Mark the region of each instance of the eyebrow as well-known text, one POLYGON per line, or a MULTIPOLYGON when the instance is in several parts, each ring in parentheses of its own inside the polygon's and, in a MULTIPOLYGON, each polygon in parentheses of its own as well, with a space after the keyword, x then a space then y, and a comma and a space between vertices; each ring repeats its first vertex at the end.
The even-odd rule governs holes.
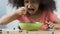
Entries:
POLYGON ((39 2, 39 0, 30 0, 28 1, 35 2, 39 2))
POLYGON ((39 3, 39 1, 37 0, 25 0, 24 3, 26 1, 35 2, 39 3))

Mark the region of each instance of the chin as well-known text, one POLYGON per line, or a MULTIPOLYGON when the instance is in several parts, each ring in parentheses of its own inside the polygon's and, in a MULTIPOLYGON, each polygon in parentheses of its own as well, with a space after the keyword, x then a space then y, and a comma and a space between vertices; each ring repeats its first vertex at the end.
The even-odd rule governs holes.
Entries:
POLYGON ((36 13, 32 12, 33 13, 28 12, 30 15, 34 15, 36 13))
POLYGON ((30 15, 35 15, 31 13, 30 15))

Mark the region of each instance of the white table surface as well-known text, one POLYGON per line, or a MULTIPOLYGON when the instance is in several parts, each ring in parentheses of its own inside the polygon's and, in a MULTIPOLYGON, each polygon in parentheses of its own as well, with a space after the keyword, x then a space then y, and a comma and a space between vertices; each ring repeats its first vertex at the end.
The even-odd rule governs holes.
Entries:
POLYGON ((54 32, 54 34, 60 34, 60 30, 48 31, 40 31, 42 30, 36 31, 28 31, 24 30, 21 32, 18 30, 8 30, 4 29, 6 30, 2 30, 2 34, 53 34, 51 33, 54 32), (27 33, 27 32, 28 32, 29 33, 27 33))

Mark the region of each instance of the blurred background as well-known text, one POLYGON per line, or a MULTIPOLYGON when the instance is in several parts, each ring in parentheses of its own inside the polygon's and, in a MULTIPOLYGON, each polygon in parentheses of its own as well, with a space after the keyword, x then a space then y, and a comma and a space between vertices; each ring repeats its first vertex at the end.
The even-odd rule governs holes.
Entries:
MULTIPOLYGON (((8 4, 7 0, 0 0, 0 18, 6 14, 8 14, 12 12, 13 11, 15 11, 15 8, 12 8, 12 5, 8 5, 8 4)), ((12 28, 18 29, 18 22, 20 22, 16 20, 6 25, 0 25, 0 28, 3 29, 14 29, 12 28)), ((56 4, 57 12, 55 12, 57 15, 59 19, 60 17, 60 0, 55 0, 56 2, 56 4)))
MULTIPOLYGON (((15 10, 16 9, 11 7, 13 6, 9 5, 8 6, 8 1, 6 0, 0 0, 0 18, 6 14, 8 14, 15 10)), ((6 25, 0 25, 0 28, 3 29, 14 29, 12 28, 18 29, 18 22, 20 22, 16 20, 6 25)))

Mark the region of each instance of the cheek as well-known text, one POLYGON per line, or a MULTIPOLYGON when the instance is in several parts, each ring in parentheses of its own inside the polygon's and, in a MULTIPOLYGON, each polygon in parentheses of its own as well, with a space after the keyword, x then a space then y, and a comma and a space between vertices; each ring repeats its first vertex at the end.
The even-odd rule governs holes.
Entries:
POLYGON ((37 10, 39 8, 39 4, 35 3, 37 4, 34 4, 35 9, 37 10))
POLYGON ((35 10, 37 11, 39 7, 38 5, 35 5, 35 10))

